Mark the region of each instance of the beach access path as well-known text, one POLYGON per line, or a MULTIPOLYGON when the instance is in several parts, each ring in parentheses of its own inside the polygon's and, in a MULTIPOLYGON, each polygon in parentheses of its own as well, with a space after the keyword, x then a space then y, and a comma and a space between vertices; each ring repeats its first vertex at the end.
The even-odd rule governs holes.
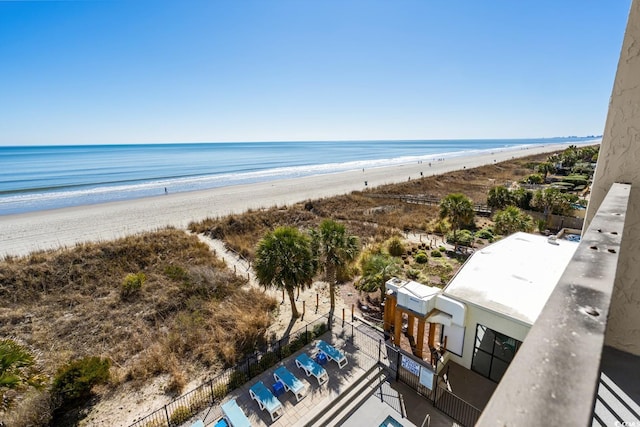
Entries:
POLYGON ((298 202, 339 195, 387 184, 396 183, 427 176, 486 165, 519 157, 567 149, 568 144, 548 144, 542 146, 509 148, 478 154, 471 153, 456 157, 397 165, 267 182, 239 185, 190 192, 176 193, 127 201, 105 203, 21 214, 0 216, 0 256, 22 256, 34 251, 68 247, 83 242, 112 240, 124 236, 171 226, 185 230, 190 222, 245 212, 247 210, 289 205, 298 202))

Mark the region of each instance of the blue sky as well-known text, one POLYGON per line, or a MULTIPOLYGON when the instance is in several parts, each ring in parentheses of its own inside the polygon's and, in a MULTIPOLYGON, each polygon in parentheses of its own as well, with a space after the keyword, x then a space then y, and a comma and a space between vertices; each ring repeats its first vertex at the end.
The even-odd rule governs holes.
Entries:
POLYGON ((307 140, 507 138, 602 134, 603 128, 631 0, 554 0, 524 1, 502 0, 417 1, 341 0, 225 0, 181 1, 108 0, 102 1, 0 1, 0 145, 307 140))

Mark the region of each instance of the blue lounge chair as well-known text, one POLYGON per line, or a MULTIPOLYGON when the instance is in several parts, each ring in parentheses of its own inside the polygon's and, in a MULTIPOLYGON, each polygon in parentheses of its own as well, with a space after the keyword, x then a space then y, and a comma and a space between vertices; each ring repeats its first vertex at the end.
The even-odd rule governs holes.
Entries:
POLYGON ((305 353, 299 355, 295 360, 296 365, 300 368, 303 369, 307 376, 313 375, 317 380, 320 386, 328 381, 328 375, 325 369, 312 359, 305 353))
POLYGON ((316 346, 320 352, 326 355, 328 359, 336 362, 340 368, 344 367, 348 362, 348 361, 345 355, 334 347, 322 340, 319 340, 316 346))
POLYGON ((286 391, 291 391, 296 397, 297 401, 299 401, 306 396, 306 385, 301 381, 285 367, 281 366, 274 371, 273 375, 275 380, 279 381, 283 384, 286 391))
POLYGON ((224 418, 231 427, 250 427, 251 425, 249 420, 246 416, 243 410, 238 405, 235 399, 232 399, 222 405, 221 408, 224 415, 224 418))
POLYGON ((251 398, 257 402, 261 410, 267 410, 271 417, 272 421, 276 421, 282 414, 282 404, 264 384, 262 381, 259 381, 251 387, 249 391, 251 398))

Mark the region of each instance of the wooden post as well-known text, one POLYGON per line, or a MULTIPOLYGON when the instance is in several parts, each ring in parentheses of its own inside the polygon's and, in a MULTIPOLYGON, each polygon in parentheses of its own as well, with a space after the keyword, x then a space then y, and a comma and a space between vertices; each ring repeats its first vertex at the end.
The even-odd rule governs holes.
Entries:
POLYGON ((316 297, 316 313, 318 312, 319 308, 319 295, 317 292, 316 297))
POLYGON ((423 358, 424 339, 425 327, 426 320, 423 318, 419 318, 418 321, 418 330, 416 342, 416 352, 418 357, 423 358))
POLYGON ((284 304, 285 298, 285 292, 283 288, 282 293, 282 303, 280 304, 284 304))
POLYGON ((303 319, 306 311, 306 301, 303 300, 303 308, 302 313, 302 317, 303 319))
POLYGON ((345 310, 343 307, 342 312, 342 323, 344 327, 345 317, 345 310))
POLYGON ((414 330, 415 316, 414 316, 411 314, 409 314, 408 317, 408 325, 407 336, 409 337, 413 337, 415 338, 414 334, 414 330))
POLYGON ((351 309, 351 320, 353 323, 354 319, 354 312, 355 304, 352 304, 351 309))
POLYGON ((396 307, 395 313, 394 330, 394 344, 399 347, 400 346, 400 342, 402 329, 402 311, 396 307))

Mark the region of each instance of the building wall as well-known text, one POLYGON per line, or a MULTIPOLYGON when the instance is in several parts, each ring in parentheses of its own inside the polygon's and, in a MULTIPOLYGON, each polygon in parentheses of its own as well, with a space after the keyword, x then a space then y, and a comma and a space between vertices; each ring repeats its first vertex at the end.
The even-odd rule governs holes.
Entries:
POLYGON ((586 230, 611 186, 615 182, 631 183, 632 187, 620 252, 618 268, 609 314, 605 344, 636 355, 640 355, 640 0, 634 0, 632 4, 611 98, 593 184, 590 202, 588 207, 584 230, 586 230))
MULTIPOLYGON (((462 358, 450 353, 450 360, 455 362, 468 369, 471 369, 471 365, 475 343, 476 327, 478 323, 517 340, 523 341, 529 331, 531 326, 498 314, 468 303, 460 301, 467 305, 466 325, 462 358)), ((453 299, 457 299, 447 295, 453 299)))

